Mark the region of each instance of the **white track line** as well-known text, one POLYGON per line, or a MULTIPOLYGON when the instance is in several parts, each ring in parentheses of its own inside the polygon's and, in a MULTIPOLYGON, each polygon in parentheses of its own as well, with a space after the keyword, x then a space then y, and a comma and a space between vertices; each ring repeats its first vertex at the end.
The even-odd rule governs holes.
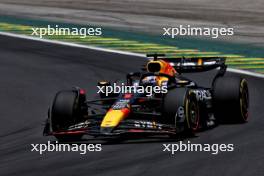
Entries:
MULTIPOLYGON (((96 47, 84 45, 72 43, 59 41, 55 40, 42 39, 25 35, 20 34, 16 34, 5 32, 1 32, 0 30, 0 35, 1 35, 18 38, 30 40, 41 42, 54 44, 66 46, 75 47, 81 48, 88 49, 105 52, 120 54, 125 55, 140 57, 146 58, 147 57, 143 54, 139 54, 130 52, 115 50, 103 48, 96 47)), ((230 72, 242 74, 260 78, 264 78, 264 74, 256 73, 248 71, 238 69, 228 68, 227 70, 230 72)))
POLYGON ((99 51, 114 53, 118 54, 134 56, 141 57, 145 57, 145 55, 141 54, 134 53, 130 52, 116 50, 103 48, 96 47, 84 45, 73 43, 58 41, 56 40, 42 39, 35 37, 33 37, 21 34, 16 34, 5 32, 1 32, 0 30, 0 35, 1 35, 18 38, 30 40, 41 42, 54 44, 66 46, 82 48, 94 50, 99 51))
POLYGON ((235 73, 237 73, 250 76, 261 78, 264 78, 264 74, 256 73, 244 70, 237 69, 231 68, 227 68, 227 71, 235 73))

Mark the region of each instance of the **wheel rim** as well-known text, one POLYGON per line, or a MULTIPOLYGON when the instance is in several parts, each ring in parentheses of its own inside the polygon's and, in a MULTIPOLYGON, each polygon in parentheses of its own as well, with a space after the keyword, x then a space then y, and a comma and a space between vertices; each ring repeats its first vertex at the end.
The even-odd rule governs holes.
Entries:
POLYGON ((190 103, 189 115, 190 123, 190 128, 194 131, 198 130, 199 126, 199 111, 196 103, 195 102, 191 102, 193 103, 190 103))

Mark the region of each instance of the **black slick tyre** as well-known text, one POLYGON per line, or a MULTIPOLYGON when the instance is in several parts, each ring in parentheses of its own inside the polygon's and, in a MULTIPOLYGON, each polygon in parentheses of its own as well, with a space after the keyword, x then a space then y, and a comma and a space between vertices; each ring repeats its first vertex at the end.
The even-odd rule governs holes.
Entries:
MULTIPOLYGON (((51 115, 50 113, 52 128, 53 132, 59 132, 65 130, 71 125, 78 123, 82 117, 81 116, 81 103, 78 96, 78 92, 74 90, 64 90, 66 91, 61 91, 57 93, 53 101, 53 103, 51 109, 51 115)), ((80 140, 78 139, 80 139, 82 135, 78 134, 79 135, 71 134, 59 134, 54 136, 60 141, 80 140)))
POLYGON ((200 115, 198 102, 196 98, 196 94, 191 90, 186 88, 175 88, 177 89, 172 89, 168 92, 164 98, 163 107, 163 112, 165 119, 168 123, 173 123, 178 126, 179 125, 183 126, 184 128, 183 132, 187 134, 193 135, 199 128, 200 124, 200 115))
POLYGON ((249 97, 248 85, 246 80, 242 78, 238 77, 220 77, 215 80, 215 81, 213 85, 213 100, 214 114, 218 122, 223 123, 244 123, 248 121, 249 97))

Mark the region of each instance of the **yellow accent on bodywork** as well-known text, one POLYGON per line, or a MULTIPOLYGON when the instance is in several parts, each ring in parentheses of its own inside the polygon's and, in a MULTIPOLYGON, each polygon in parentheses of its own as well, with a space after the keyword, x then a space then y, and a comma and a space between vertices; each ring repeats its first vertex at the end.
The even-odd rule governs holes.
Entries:
POLYGON ((116 127, 125 117, 125 113, 120 110, 111 110, 109 111, 108 111, 103 120, 101 124, 101 127, 116 127))
POLYGON ((162 86, 162 82, 167 81, 168 81, 168 78, 163 76, 157 76, 156 80, 157 78, 157 84, 160 86, 162 86))
POLYGON ((198 59, 198 65, 201 66, 202 64, 202 59, 200 59, 202 58, 198 59))

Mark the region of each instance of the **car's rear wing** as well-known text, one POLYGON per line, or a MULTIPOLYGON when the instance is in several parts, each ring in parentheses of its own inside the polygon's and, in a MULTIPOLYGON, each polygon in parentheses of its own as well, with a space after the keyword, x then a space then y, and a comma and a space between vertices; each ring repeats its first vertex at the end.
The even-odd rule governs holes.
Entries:
POLYGON ((226 68, 225 62, 226 58, 224 57, 175 57, 169 58, 171 57, 165 57, 165 55, 157 54, 148 54, 147 57, 153 57, 155 61, 156 60, 161 59, 167 62, 168 62, 180 73, 199 72, 211 70, 219 67, 222 68, 226 68))
POLYGON ((164 60, 170 63, 177 71, 181 73, 194 72, 199 72, 211 70, 216 68, 225 66, 225 58, 223 57, 204 57, 190 58, 186 58, 182 57, 184 58, 165 58, 164 60))

